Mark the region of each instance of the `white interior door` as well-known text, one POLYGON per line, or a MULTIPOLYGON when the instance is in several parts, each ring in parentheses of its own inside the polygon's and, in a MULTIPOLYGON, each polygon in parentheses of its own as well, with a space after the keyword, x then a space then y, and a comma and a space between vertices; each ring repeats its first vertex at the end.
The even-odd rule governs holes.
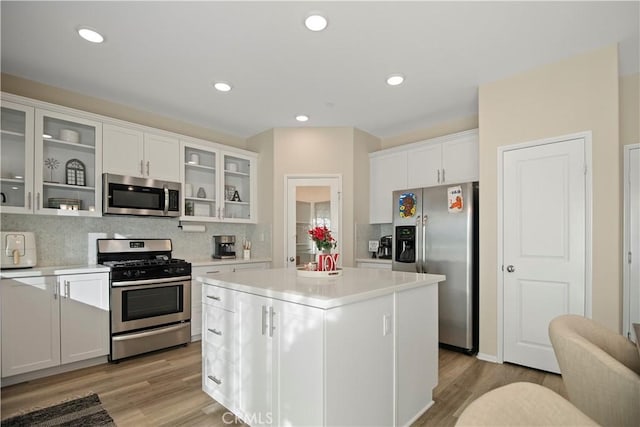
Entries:
POLYGON ((624 250, 623 254, 625 264, 623 269, 624 273, 624 304, 623 311, 624 319, 623 332, 634 341, 640 338, 635 336, 632 326, 633 323, 640 323, 640 143, 625 147, 625 157, 624 174, 625 178, 624 187, 624 250))
POLYGON ((547 371, 560 372, 548 335, 548 325, 554 317, 567 313, 585 315, 586 247, 586 181, 585 142, 584 137, 504 151, 502 157, 503 179, 503 278, 503 360, 547 371))
MULTIPOLYGON (((309 237, 307 232, 311 227, 326 225, 331 231, 332 235, 337 241, 336 252, 340 253, 341 241, 341 205, 340 201, 341 187, 341 176, 287 176, 286 180, 287 188, 286 209, 287 215, 285 255, 285 266, 291 268, 314 260, 317 249, 309 237)), ((340 257, 337 262, 341 264, 340 257)))

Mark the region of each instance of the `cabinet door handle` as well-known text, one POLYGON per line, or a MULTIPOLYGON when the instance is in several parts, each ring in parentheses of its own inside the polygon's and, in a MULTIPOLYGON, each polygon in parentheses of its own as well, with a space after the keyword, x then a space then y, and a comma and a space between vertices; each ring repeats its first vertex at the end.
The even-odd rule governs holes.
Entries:
POLYGON ((28 210, 31 210, 32 206, 32 202, 31 198, 32 194, 31 192, 28 192, 27 200, 27 204, 28 210))
POLYGON ((212 381, 218 385, 221 385, 223 381, 214 376, 210 375, 207 377, 212 381))
POLYGON ((59 283, 59 278, 58 278, 54 287, 53 292, 54 299, 58 299, 59 289, 60 281, 59 283))
POLYGON ((38 192, 36 196, 36 209, 39 210, 40 208, 40 193, 38 192))
POLYGON ((443 167, 442 172, 442 182, 444 183, 446 181, 445 178, 445 170, 443 167))
POLYGON ((440 171, 438 168, 437 173, 437 182, 440 183, 440 171))
POLYGON ((144 175, 144 161, 142 160, 140 160, 140 174, 143 175, 144 175))
POLYGON ((270 322, 269 335, 271 337, 273 337, 273 333, 276 328, 275 325, 274 321, 274 317, 276 313, 273 309, 273 307, 269 307, 270 319, 269 324, 270 322))
POLYGON ((217 301, 221 301, 221 298, 219 296, 215 296, 207 295, 207 298, 212 299, 217 301))
POLYGON ((214 270, 216 271, 207 271, 206 274, 213 274, 221 272, 218 270, 214 270))
POLYGON ((262 335, 265 335, 267 326, 267 318, 266 320, 267 314, 267 307, 264 305, 262 305, 262 335))
POLYGON ((70 298, 70 282, 66 280, 65 279, 64 284, 65 298, 70 298))
POLYGON ((220 336, 222 336, 222 331, 218 330, 214 328, 208 328, 209 331, 214 334, 220 336))
POLYGON ((147 161, 146 163, 147 175, 150 175, 150 161, 147 161))

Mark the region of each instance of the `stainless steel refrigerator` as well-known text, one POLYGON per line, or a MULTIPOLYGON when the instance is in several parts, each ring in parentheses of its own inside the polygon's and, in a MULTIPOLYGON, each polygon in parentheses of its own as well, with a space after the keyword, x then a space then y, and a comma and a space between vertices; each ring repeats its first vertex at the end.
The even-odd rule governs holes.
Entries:
POLYGON ((442 345, 472 354, 477 352, 478 344, 478 182, 394 191, 393 196, 393 233, 392 266, 393 270, 423 273, 443 274, 447 279, 439 284, 439 340, 442 345))

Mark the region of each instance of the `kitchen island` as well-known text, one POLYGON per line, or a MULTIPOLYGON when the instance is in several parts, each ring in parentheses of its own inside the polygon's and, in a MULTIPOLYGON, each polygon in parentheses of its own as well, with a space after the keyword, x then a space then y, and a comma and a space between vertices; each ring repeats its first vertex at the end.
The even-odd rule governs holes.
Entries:
POLYGON ((346 425, 409 425, 432 405, 432 389, 437 385, 438 347, 438 284, 445 276, 370 269, 343 268, 342 275, 328 278, 298 277, 294 269, 248 271, 196 277, 203 285, 203 390, 248 424, 329 426, 346 425))

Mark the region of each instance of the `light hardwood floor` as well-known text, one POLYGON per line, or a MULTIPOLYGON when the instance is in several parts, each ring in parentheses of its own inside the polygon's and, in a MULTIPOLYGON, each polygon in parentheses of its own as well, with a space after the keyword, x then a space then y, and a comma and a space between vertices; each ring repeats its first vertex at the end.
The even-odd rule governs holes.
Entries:
MULTIPOLYGON (((201 366, 200 343, 196 342, 186 346, 123 361, 118 364, 106 364, 2 388, 1 393, 1 418, 5 419, 19 412, 36 407, 45 407, 58 402, 93 392, 98 394, 104 406, 119 427, 139 426, 226 426, 234 417, 201 390, 201 366)), ((469 403, 487 391, 512 382, 525 381, 541 384, 566 397, 566 392, 560 376, 509 364, 497 364, 481 361, 476 358, 440 348, 439 359, 439 383, 434 392, 434 405, 413 425, 418 426, 450 426, 455 424, 457 417, 469 403)))

